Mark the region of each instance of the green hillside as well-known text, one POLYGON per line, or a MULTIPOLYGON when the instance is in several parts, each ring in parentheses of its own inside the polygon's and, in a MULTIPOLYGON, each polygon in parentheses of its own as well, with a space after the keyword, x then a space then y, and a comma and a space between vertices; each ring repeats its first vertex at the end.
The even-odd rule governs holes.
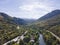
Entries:
POLYGON ((37 22, 31 26, 34 26, 42 30, 43 29, 43 30, 48 30, 52 32, 55 34, 60 37, 59 33, 60 34, 60 13, 59 13, 60 11, 59 10, 56 10, 49 13, 48 14, 42 17, 40 19, 37 20, 37 22), (51 17, 49 17, 51 15, 51 17), (47 16, 49 16, 47 17, 47 16), (43 19, 41 20, 41 19, 43 19), (53 15, 53 16, 52 16, 53 15), (49 18, 48 17, 49 17, 49 18))

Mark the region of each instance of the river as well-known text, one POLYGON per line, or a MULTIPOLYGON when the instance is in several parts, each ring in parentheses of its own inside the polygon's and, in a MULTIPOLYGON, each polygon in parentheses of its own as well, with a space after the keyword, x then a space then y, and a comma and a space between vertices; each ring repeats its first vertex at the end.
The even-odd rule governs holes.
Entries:
POLYGON ((46 45, 44 41, 43 36, 42 34, 39 34, 39 45, 46 45))

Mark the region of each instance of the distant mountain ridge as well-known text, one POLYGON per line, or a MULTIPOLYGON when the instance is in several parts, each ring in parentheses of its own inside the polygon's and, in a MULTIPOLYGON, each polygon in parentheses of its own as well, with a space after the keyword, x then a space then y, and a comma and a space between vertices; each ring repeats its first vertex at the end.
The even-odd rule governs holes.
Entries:
POLYGON ((19 25, 25 25, 29 23, 31 23, 35 21, 34 19, 24 19, 13 17, 12 17, 5 13, 1 12, 0 13, 0 20, 3 20, 8 22, 11 23, 19 25))
POLYGON ((55 10, 51 12, 38 19, 36 23, 31 26, 35 26, 33 27, 38 28, 40 30, 48 30, 52 32, 58 36, 60 37, 59 33, 60 35, 60 10, 55 10))
POLYGON ((49 19, 60 14, 60 10, 55 10, 51 12, 38 19, 39 21, 40 19, 40 21, 49 19))
POLYGON ((4 19, 3 20, 8 22, 10 23, 19 24, 17 25, 22 25, 26 24, 25 20, 20 18, 12 17, 4 13, 0 12, 0 18, 1 16, 0 20, 4 19), (2 18, 3 19, 1 19, 1 18, 2 18))
POLYGON ((49 23, 47 24, 52 25, 60 23, 60 10, 55 10, 51 12, 40 18, 38 20, 40 23, 42 21, 44 23, 49 23))

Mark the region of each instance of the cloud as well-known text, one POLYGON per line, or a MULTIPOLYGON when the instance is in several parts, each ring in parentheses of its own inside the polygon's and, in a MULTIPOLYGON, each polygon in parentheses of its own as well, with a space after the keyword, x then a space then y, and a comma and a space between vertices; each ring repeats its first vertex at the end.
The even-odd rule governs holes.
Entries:
POLYGON ((10 14, 12 16, 14 16, 24 18, 35 18, 35 19, 40 17, 46 14, 47 13, 48 13, 53 10, 58 9, 60 9, 60 5, 59 7, 60 1, 54 0, 0 0, 0 11, 6 12, 10 14))
POLYGON ((39 2, 35 2, 32 4, 25 4, 21 6, 18 7, 22 10, 29 11, 35 10, 34 11, 38 8, 38 9, 42 9, 48 11, 50 11, 54 8, 52 7, 48 7, 48 6, 44 4, 40 4, 39 2))
POLYGON ((24 5, 20 7, 19 8, 23 10, 30 11, 34 9, 34 5, 24 5))
POLYGON ((31 17, 36 19, 41 17, 42 16, 46 14, 54 9, 54 7, 51 7, 45 4, 43 4, 39 2, 34 2, 31 4, 24 4, 20 6, 19 7, 20 11, 23 11, 20 13, 24 13, 21 15, 25 15, 22 17, 26 16, 27 18, 31 18, 31 17))

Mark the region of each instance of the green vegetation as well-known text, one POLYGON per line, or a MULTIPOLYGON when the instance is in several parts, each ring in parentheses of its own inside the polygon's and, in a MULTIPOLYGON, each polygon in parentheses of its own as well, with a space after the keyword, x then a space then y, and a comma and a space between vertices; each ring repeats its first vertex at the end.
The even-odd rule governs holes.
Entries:
POLYGON ((50 33, 46 31, 43 31, 44 41, 45 39, 46 45, 60 45, 59 40, 58 40, 50 33))
POLYGON ((50 32, 47 32, 47 30, 50 31, 59 37, 60 37, 59 33, 60 34, 60 10, 57 10, 47 14, 46 16, 44 16, 35 22, 36 22, 28 25, 25 25, 24 23, 27 23, 21 19, 18 18, 14 18, 7 15, 3 13, 2 14, 0 14, 0 45, 3 45, 5 43, 17 37, 17 36, 20 36, 21 37, 23 35, 23 39, 19 38, 19 43, 17 43, 18 41, 13 41, 7 44, 7 45, 39 45, 38 38, 39 38, 39 34, 41 33, 41 34, 43 34, 43 36, 46 43, 46 45, 60 45, 60 43, 58 39, 56 39, 56 37, 53 36, 50 32), (23 24, 21 25, 21 24, 23 24), (27 32, 26 32, 27 31, 27 32), (25 33, 26 32, 26 33, 25 33))
POLYGON ((21 25, 19 29, 17 29, 17 27, 18 25, 11 23, 9 23, 5 21, 0 21, 0 45, 1 45, 6 42, 18 36, 18 35, 22 35, 20 34, 24 33, 24 30, 21 25))
POLYGON ((49 31, 53 32, 55 34, 59 37, 60 37, 59 33, 60 35, 60 24, 58 25, 54 25, 56 26, 51 27, 49 31), (55 31, 54 32, 54 30, 55 30, 55 31))
POLYGON ((18 42, 12 42, 6 45, 39 45, 38 41, 39 35, 37 31, 31 30, 27 30, 29 31, 25 34, 24 35, 24 39, 22 40, 21 38, 18 44, 16 43, 18 42))

